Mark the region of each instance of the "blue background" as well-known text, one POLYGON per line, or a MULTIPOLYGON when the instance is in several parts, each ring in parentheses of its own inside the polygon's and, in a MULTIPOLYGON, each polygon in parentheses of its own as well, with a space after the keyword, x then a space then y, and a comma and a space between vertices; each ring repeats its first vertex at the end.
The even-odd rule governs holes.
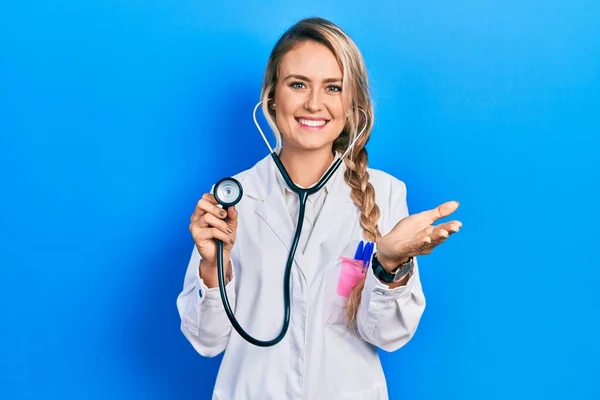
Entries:
POLYGON ((217 179, 246 169, 268 153, 250 117, 269 52, 280 34, 299 18, 316 15, 334 20, 354 38, 367 60, 376 107, 376 125, 368 147, 371 166, 388 171, 406 182, 410 212, 425 210, 447 200, 458 199, 464 229, 420 263, 428 306, 414 340, 394 354, 382 353, 391 399, 600 399, 599 292, 598 230, 600 169, 596 162, 600 139, 600 4, 596 1, 413 1, 277 2, 250 5, 242 0, 216 6, 203 1, 116 0, 60 1, 5 1, 0 4, 0 247, 0 340, 0 398, 5 399, 209 399, 220 358, 205 359, 196 354, 181 334, 175 303, 193 244, 187 228, 196 201, 217 179))

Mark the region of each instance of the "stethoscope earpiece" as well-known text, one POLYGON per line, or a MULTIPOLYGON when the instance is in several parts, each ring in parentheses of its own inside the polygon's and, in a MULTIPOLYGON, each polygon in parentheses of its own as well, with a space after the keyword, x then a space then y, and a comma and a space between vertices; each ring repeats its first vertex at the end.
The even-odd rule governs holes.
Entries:
POLYGON ((213 190, 213 194, 218 203, 222 205, 224 209, 225 208, 233 206, 237 204, 241 200, 243 193, 242 185, 235 178, 227 177, 223 178, 216 183, 213 190))

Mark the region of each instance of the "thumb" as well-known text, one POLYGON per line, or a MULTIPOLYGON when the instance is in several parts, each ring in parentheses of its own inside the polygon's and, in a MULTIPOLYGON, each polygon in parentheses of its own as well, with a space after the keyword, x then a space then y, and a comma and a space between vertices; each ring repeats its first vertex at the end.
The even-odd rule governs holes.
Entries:
POLYGON ((237 228, 238 220, 238 214, 237 209, 234 207, 236 206, 232 206, 228 208, 227 212, 227 216, 225 220, 225 222, 232 226, 234 230, 237 228))
POLYGON ((424 212, 434 221, 446 217, 454 212, 459 206, 459 201, 449 201, 442 204, 433 209, 424 212))

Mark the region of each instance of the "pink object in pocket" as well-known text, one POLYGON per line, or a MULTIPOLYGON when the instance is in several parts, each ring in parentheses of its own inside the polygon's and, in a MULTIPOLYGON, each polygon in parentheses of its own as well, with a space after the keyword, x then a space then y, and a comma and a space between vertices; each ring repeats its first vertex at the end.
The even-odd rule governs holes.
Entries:
POLYGON ((357 285, 360 280, 364 275, 363 271, 362 262, 352 259, 344 257, 340 257, 342 263, 340 275, 337 287, 337 291, 338 295, 345 297, 349 297, 351 290, 357 285))

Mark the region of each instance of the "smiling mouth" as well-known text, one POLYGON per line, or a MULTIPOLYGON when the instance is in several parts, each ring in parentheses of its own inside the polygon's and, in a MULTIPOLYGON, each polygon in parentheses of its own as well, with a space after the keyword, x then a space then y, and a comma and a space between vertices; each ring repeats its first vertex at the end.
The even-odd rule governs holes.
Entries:
POLYGON ((329 121, 324 119, 320 119, 316 120, 300 118, 295 118, 298 122, 302 128, 313 130, 315 130, 323 128, 329 121))

